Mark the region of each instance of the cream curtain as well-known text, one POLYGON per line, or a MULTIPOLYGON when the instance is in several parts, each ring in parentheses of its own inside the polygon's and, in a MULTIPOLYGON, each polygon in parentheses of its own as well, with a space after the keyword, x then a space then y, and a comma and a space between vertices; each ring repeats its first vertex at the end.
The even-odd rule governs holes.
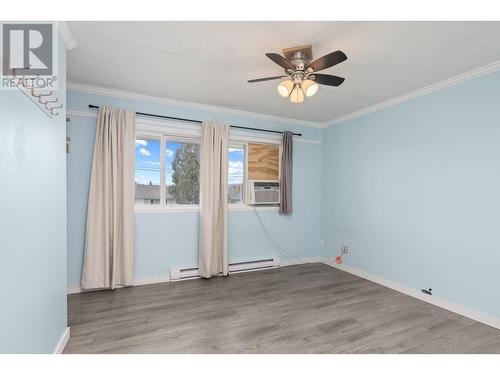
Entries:
POLYGON ((202 124, 200 170, 200 210, 199 233, 199 275, 205 278, 209 278, 213 275, 220 273, 227 275, 228 271, 227 215, 228 151, 229 126, 218 123, 212 119, 202 124))
POLYGON ((134 181, 135 165, 135 112, 104 106, 99 111, 93 157, 87 216, 84 263, 82 272, 81 287, 85 289, 108 288, 113 289, 118 286, 127 286, 133 284, 133 269, 134 225, 133 220, 135 185, 134 181))

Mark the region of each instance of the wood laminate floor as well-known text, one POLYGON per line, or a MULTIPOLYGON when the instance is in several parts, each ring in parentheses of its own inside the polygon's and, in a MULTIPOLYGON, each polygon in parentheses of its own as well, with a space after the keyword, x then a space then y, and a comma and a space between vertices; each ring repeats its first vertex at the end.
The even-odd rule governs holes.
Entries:
POLYGON ((320 263, 315 263, 270 270, 232 275, 227 278, 217 277, 207 280, 196 280, 140 286, 109 291, 92 292, 69 296, 69 322, 72 334, 64 353, 500 353, 500 330, 488 326, 320 263))

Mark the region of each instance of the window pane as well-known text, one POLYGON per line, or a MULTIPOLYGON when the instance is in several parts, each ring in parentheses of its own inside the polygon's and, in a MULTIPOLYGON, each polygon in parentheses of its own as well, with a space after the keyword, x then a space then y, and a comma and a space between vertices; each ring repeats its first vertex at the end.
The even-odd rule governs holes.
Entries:
POLYGON ((135 156, 136 160, 135 179, 135 200, 136 204, 160 204, 160 141, 152 139, 136 139, 135 144, 135 156))
POLYGON ((256 144, 248 143, 248 180, 270 180, 277 181, 279 178, 279 146, 274 144, 262 144, 254 143, 256 144))
POLYGON ((243 147, 238 148, 234 147, 229 147, 228 163, 229 167, 228 172, 228 204, 239 204, 243 203, 244 173, 244 165, 245 153, 243 147))
POLYGON ((200 144, 173 142, 167 142, 165 151, 166 179, 167 190, 166 195, 166 204, 199 204, 199 168, 200 144))

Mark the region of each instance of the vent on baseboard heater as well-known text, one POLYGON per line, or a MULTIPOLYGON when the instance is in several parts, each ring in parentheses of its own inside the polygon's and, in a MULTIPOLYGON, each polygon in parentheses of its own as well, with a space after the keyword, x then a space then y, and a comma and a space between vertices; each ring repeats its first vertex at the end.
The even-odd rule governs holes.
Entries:
MULTIPOLYGON (((279 256, 274 258, 270 258, 252 261, 242 262, 233 263, 229 264, 229 273, 232 274, 241 272, 245 272, 261 270, 266 269, 276 268, 280 266, 280 260, 279 256)), ((170 280, 175 281, 198 278, 198 268, 194 267, 178 268, 179 267, 170 269, 170 280)))
POLYGON ((278 181, 262 180, 249 180, 248 185, 249 183, 249 203, 252 205, 263 205, 280 204, 280 185, 278 181))

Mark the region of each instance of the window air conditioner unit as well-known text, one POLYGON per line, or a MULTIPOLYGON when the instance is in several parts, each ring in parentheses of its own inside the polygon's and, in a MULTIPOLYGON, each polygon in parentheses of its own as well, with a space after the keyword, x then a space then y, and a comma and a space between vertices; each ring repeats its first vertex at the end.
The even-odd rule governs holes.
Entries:
POLYGON ((271 205, 280 203, 280 185, 278 181, 262 180, 248 180, 249 188, 249 205, 271 205))

